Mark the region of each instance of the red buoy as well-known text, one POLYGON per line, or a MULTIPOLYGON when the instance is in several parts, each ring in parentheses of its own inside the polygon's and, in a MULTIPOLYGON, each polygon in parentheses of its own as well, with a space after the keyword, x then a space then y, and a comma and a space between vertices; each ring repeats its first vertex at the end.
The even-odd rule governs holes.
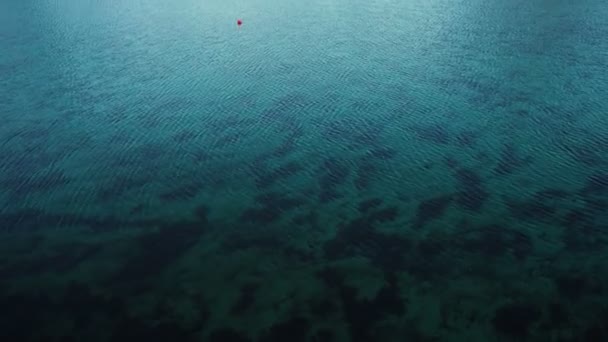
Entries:
POLYGON ((237 25, 240 26, 242 25, 242 20, 241 19, 237 19, 237 25))

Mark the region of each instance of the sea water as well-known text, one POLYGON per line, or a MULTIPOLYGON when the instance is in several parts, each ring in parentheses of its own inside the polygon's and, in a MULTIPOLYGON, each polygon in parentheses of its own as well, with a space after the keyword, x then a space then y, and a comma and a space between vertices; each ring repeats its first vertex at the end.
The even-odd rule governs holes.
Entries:
POLYGON ((0 336, 7 341, 597 341, 608 339, 608 259, 608 5, 605 1, 441 0, 250 0, 129 0, 2 0, 0 6, 0 336))

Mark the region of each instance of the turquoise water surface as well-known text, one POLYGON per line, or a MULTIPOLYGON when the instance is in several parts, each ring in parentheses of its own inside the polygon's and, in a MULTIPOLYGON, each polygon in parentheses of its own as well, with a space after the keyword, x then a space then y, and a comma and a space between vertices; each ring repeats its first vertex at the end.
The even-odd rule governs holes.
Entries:
POLYGON ((312 341, 608 341, 608 2, 600 0, 312 0, 176 0, 0 0, 0 338, 4 341, 312 341))

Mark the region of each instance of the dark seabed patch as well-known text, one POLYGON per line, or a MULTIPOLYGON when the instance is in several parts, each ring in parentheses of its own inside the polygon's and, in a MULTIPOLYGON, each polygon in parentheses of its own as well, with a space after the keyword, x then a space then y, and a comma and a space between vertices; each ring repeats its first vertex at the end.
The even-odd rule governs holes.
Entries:
POLYGON ((463 168, 456 171, 455 176, 456 180, 458 181, 459 185, 465 188, 469 188, 480 187, 482 186, 482 179, 480 175, 474 171, 470 169, 463 168))
POLYGON ((275 324, 264 334, 257 340, 260 342, 281 342, 286 341, 303 342, 307 341, 307 337, 310 332, 312 325, 308 318, 301 316, 295 316, 283 321, 275 324))
POLYGON ((330 342, 334 341, 334 334, 332 331, 325 329, 321 329, 314 334, 313 339, 314 342, 330 342))
POLYGON ((16 295, 4 296, 0 297, 0 313, 3 318, 0 322, 0 328, 4 337, 16 341, 27 341, 34 340, 35 332, 32 328, 36 326, 36 330, 44 329, 48 329, 49 322, 47 317, 55 309, 49 297, 42 294, 25 296, 27 295, 16 295))
POLYGON ((127 176, 121 175, 113 177, 109 184, 100 186, 100 187, 96 194, 98 200, 103 201, 109 201, 120 197, 127 192, 139 189, 149 184, 151 177, 147 175, 137 174, 127 176))
POLYGON ((564 298, 575 301, 579 300, 582 296, 596 295, 600 295, 604 292, 604 288, 598 278, 594 276, 588 276, 575 271, 563 274, 557 275, 553 278, 559 294, 564 298))
POLYGON ((446 157, 444 161, 445 165, 452 170, 456 170, 460 165, 460 163, 456 158, 452 157, 446 157))
POLYGON ((449 130, 444 126, 440 124, 431 124, 427 125, 412 126, 412 128, 417 137, 424 141, 430 142, 436 144, 444 145, 450 142, 449 130))
POLYGON ((368 217, 370 221, 375 222, 390 222, 396 220, 398 216, 399 212, 397 208, 398 207, 393 206, 377 210, 371 213, 370 213, 368 217))
POLYGON ((318 230, 319 228, 318 216, 316 212, 312 210, 308 212, 307 213, 295 216, 293 220, 294 224, 308 228, 312 228, 314 230, 318 230))
POLYGON ((567 251, 574 252, 585 252, 598 251, 608 246, 608 239, 603 228, 593 223, 584 223, 580 225, 567 226, 563 232, 562 237, 562 241, 567 251))
POLYGON ((495 330, 501 334, 520 340, 526 339, 529 336, 530 330, 541 317, 541 310, 531 304, 508 304, 497 309, 491 322, 495 330))
POLYGON ((505 202, 512 216, 519 220, 544 220, 553 218, 556 212, 556 208, 554 204, 541 198, 533 198, 529 200, 508 200, 505 202))
POLYGON ((608 193, 608 173, 595 173, 587 178, 586 186, 582 190, 582 195, 602 195, 608 193))
POLYGON ((519 151, 514 144, 505 144, 501 152, 499 161, 496 167, 495 166, 494 172, 499 175, 506 175, 511 174, 517 170, 532 163, 533 159, 531 156, 522 157, 519 151))
POLYGON ((291 161, 278 167, 273 170, 266 172, 262 170, 256 170, 255 173, 259 174, 256 178, 256 184, 258 188, 263 189, 268 188, 276 182, 290 177, 295 175, 304 169, 300 164, 294 161, 291 161))
POLYGON ((455 245, 462 249, 466 253, 474 253, 488 257, 499 257, 509 252, 518 260, 523 260, 530 256, 534 251, 534 247, 531 238, 520 231, 495 224, 490 225, 486 225, 461 233, 459 240, 455 241, 455 245))
POLYGON ((260 285, 253 283, 246 283, 241 285, 238 299, 236 301, 233 305, 230 312, 234 315, 241 315, 245 313, 254 305, 255 301, 255 294, 260 285))
POLYGON ((43 173, 29 176, 27 174, 14 177, 5 180, 1 180, 0 184, 3 188, 8 190, 11 198, 21 198, 34 193, 43 192, 48 192, 60 188, 69 184, 70 180, 62 171, 56 170, 52 170, 43 173))
POLYGON ((280 211, 268 206, 266 206, 259 208, 250 208, 244 211, 240 218, 241 222, 264 223, 270 223, 275 221, 279 219, 281 215, 280 211))
POLYGON ((196 331, 184 327, 177 321, 161 321, 157 323, 149 322, 144 319, 140 319, 131 317, 120 318, 118 326, 116 327, 111 339, 113 341, 125 342, 130 341, 167 341, 176 340, 188 342, 191 341, 197 341, 196 331))
POLYGON ((608 337, 608 315, 605 310, 598 317, 594 319, 596 320, 587 327, 579 340, 584 341, 605 341, 608 337))
POLYGON ((286 139, 276 148, 270 153, 270 157, 279 158, 283 158, 289 155, 297 150, 297 139, 303 135, 302 130, 292 130, 288 135, 286 139))
POLYGON ((222 247, 226 252, 242 251, 251 248, 255 248, 265 250, 272 250, 279 251, 284 247, 285 243, 284 239, 276 234, 258 232, 253 234, 247 234, 239 233, 229 234, 222 242, 222 247))
MULTIPOLYGON (((122 316, 126 309, 123 301, 118 298, 95 294, 85 283, 73 282, 66 286, 63 295, 52 296, 45 294, 17 294, 0 296, 0 314, 3 318, 0 324, 2 336, 13 341, 43 341, 44 333, 49 333, 54 330, 55 334, 64 330, 65 336, 60 340, 65 341, 71 335, 78 340, 90 340, 96 338, 96 333, 90 330, 95 327, 96 319, 103 318, 107 320, 122 316), (66 320, 76 327, 75 333, 59 328, 61 322, 66 320)), ((51 338, 49 334, 46 338, 51 338)))
POLYGON ((397 217, 398 212, 396 208, 393 207, 370 213, 366 216, 355 219, 348 223, 340 226, 335 237, 324 244, 323 248, 326 259, 333 260, 355 256, 364 256, 370 259, 373 264, 385 270, 393 270, 398 269, 404 265, 404 259, 405 255, 409 250, 411 243, 408 239, 400 235, 384 233, 378 231, 376 225, 379 223, 394 221, 397 217))
POLYGON ((235 330, 227 328, 223 328, 218 330, 213 331, 209 336, 209 342, 248 342, 253 341, 247 337, 243 334, 235 330))
POLYGON ((202 191, 204 186, 202 182, 192 182, 194 183, 185 184, 171 190, 162 193, 158 196, 161 200, 169 202, 189 200, 195 197, 202 191))
POLYGON ((306 203, 303 199, 293 197, 289 197, 283 194, 276 192, 267 192, 256 197, 256 206, 245 210, 241 216, 241 222, 248 223, 270 223, 277 220, 285 213, 302 206, 306 203))
POLYGON ((287 130, 287 134, 286 136, 279 146, 268 152, 259 154, 255 157, 254 161, 254 165, 262 165, 267 162, 274 158, 278 160, 284 159, 290 155, 297 150, 298 144, 298 140, 304 133, 303 129, 296 127, 287 130))
POLYGON ((350 169, 345 162, 332 158, 324 160, 324 161, 319 171, 321 175, 319 179, 319 186, 321 190, 319 196, 319 200, 323 203, 336 199, 339 197, 338 187, 344 184, 350 174, 350 169))
POLYGON ((163 308, 164 297, 158 298, 156 313, 160 317, 154 320, 132 316, 127 302, 132 298, 123 293, 111 294, 92 287, 86 283, 78 281, 72 281, 57 290, 40 294, 0 294, 0 314, 4 318, 0 323, 2 336, 14 341, 78 341, 109 340, 118 342, 139 340, 152 341, 167 341, 177 338, 181 341, 195 341, 196 333, 202 330, 210 316, 206 304, 193 295, 192 299, 197 308, 192 314, 189 325, 183 324, 174 319, 174 310, 163 308), (103 331, 99 330, 100 325, 104 327, 103 331))
POLYGON ((403 316, 406 312, 406 308, 407 300, 402 297, 397 277, 394 273, 385 273, 385 285, 380 289, 372 299, 359 299, 358 290, 354 287, 347 285, 343 277, 336 269, 326 268, 317 274, 318 278, 323 281, 330 291, 335 292, 339 299, 342 312, 348 326, 350 337, 350 341, 357 342, 366 342, 376 340, 374 329, 377 323, 390 316, 397 317, 403 316))
POLYGON ((540 328, 545 331, 561 331, 567 329, 572 325, 571 320, 572 318, 566 307, 558 302, 554 302, 547 305, 546 313, 547 312, 545 320, 541 323, 540 328))
POLYGON ((483 207, 484 203, 489 199, 490 193, 485 190, 482 178, 478 173, 471 169, 463 168, 456 170, 455 177, 461 189, 456 195, 456 203, 461 207, 467 210, 476 211, 480 211, 483 207))
POLYGON ((441 217, 447 209, 453 200, 453 195, 442 195, 425 200, 421 201, 418 205, 415 216, 414 221, 414 228, 420 228, 430 221, 441 217))
POLYGON ((358 211, 362 214, 363 214, 369 210, 372 209, 376 208, 382 204, 382 199, 378 198, 373 198, 371 199, 365 200, 359 203, 358 207, 358 211))
POLYGON ((417 242, 415 252, 420 256, 420 260, 432 260, 438 257, 447 250, 453 243, 446 237, 436 233, 432 234, 417 242))
POLYGON ((594 220, 592 213, 578 209, 574 209, 567 213, 562 220, 562 225, 567 229, 571 228, 575 229, 587 226, 592 225, 594 220))
POLYGON ((29 257, 15 260, 6 266, 0 266, 0 276, 5 277, 11 277, 32 276, 39 275, 46 272, 59 273, 65 273, 71 271, 81 263, 96 255, 102 250, 102 246, 94 244, 85 245, 69 244, 54 249, 52 253, 48 253, 35 254, 29 257))
POLYGON ((124 265, 120 268, 111 281, 111 283, 123 284, 128 286, 135 285, 140 285, 150 277, 159 274, 168 266, 191 248, 198 243, 200 238, 208 229, 206 222, 198 221, 192 222, 181 222, 163 225, 155 232, 145 233, 137 238, 138 249, 135 255, 129 258, 124 265))
POLYGON ((477 140, 480 136, 478 133, 470 130, 466 130, 462 131, 456 135, 456 141, 459 146, 464 147, 472 147, 475 145, 477 140))

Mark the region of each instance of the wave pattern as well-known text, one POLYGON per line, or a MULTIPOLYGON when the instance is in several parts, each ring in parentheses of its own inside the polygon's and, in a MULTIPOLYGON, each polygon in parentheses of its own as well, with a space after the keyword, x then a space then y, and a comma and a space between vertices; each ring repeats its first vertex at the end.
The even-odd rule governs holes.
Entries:
POLYGON ((1 329, 11 341, 76 339, 81 340, 338 341, 567 340, 606 341, 608 279, 605 275, 608 219, 608 155, 608 5, 599 0, 567 1, 373 1, 180 0, 169 4, 161 1, 5 1, 0 2, 0 250, 5 257, 0 263, 0 299, 1 329))

